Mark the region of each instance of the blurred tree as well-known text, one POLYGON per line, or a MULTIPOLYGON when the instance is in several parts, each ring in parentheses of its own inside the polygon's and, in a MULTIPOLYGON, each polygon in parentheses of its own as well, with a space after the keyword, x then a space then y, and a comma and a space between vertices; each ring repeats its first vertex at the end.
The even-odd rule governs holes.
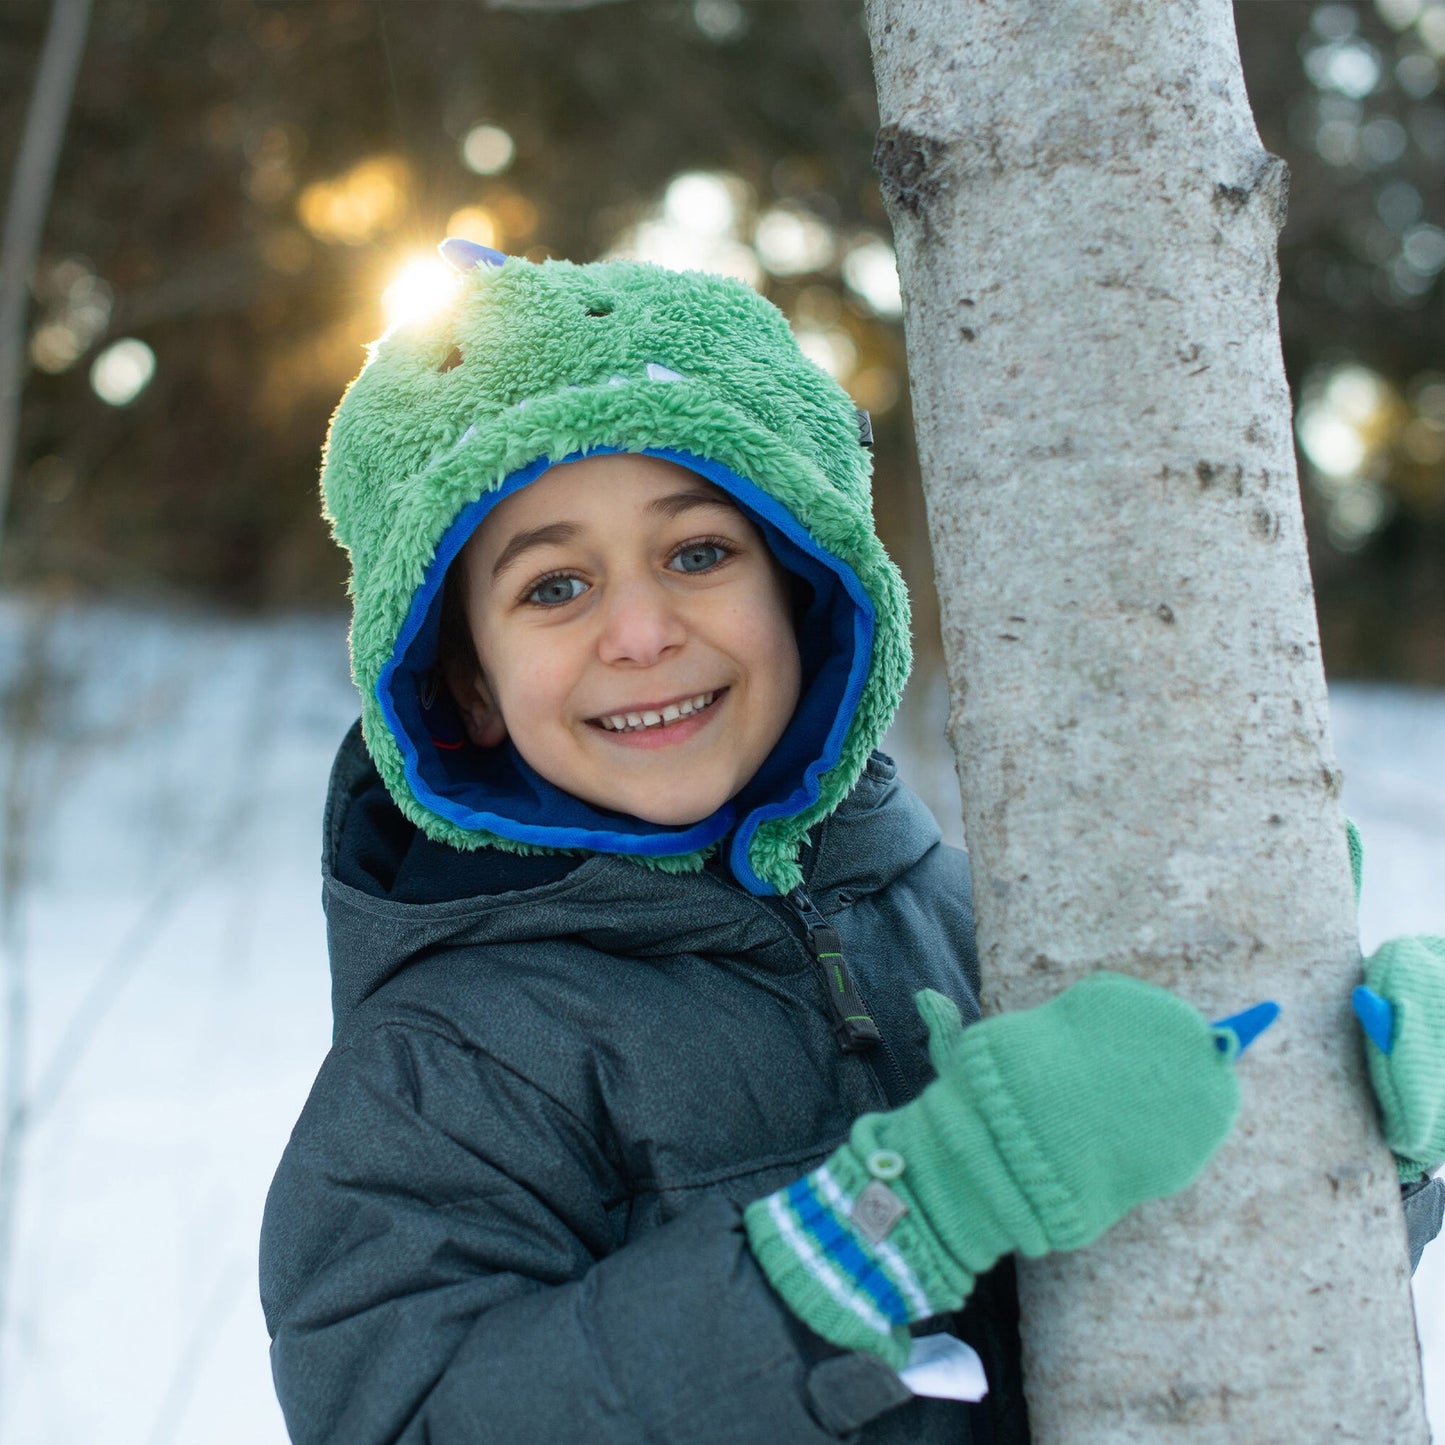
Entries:
MULTIPOLYGON (((467 230, 511 252, 588 259, 614 249, 745 272, 791 315, 813 351, 877 417, 880 520, 918 595, 922 651, 936 649, 936 628, 887 227, 870 161, 878 117, 857 1, 637 0, 548 15, 495 11, 473 0, 98 0, 32 298, 28 381, 6 574, 88 587, 175 590, 244 606, 335 604, 343 572, 317 518, 313 479, 327 414, 384 320, 378 300, 409 256, 426 257, 447 229, 467 230)), ((1320 603, 1331 670, 1445 681, 1445 471, 1435 453, 1445 408, 1429 377, 1440 308, 1432 218, 1445 217, 1434 55, 1445 46, 1437 0, 1315 5, 1299 0, 1242 0, 1237 9, 1247 74, 1265 142, 1295 168, 1295 213, 1283 242, 1285 343, 1292 381, 1324 399, 1339 364, 1357 361, 1386 386, 1359 476, 1307 469, 1320 603), (1388 232, 1360 227, 1384 205, 1388 232)), ((9 168, 45 25, 47 0, 10 0, 0 11, 0 163, 9 168)))
POLYGON ((89 20, 90 0, 54 0, 44 45, 37 66, 15 160, 0 245, 0 534, 6 517, 18 435, 21 397, 27 364, 29 282, 36 261, 89 20))

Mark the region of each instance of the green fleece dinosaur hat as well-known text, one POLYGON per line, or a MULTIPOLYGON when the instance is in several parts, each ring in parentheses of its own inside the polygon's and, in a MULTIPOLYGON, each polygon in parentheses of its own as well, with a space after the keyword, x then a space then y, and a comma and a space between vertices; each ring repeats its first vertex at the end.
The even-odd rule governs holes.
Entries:
POLYGON ((452 240, 441 249, 463 274, 446 311, 390 330, 378 341, 333 415, 321 470, 325 513, 352 563, 352 673, 362 695, 364 738, 383 780, 403 812, 432 838, 466 849, 486 845, 522 852, 558 849, 624 853, 664 869, 693 869, 725 837, 734 876, 756 894, 785 891, 802 881, 796 855, 806 832, 851 790, 896 710, 910 663, 908 605, 902 579, 875 536, 871 517, 870 457, 860 439, 860 415, 840 385, 801 353, 781 312, 741 281, 627 261, 536 264, 452 240), (762 531, 779 562, 807 585, 797 627, 804 678, 798 710, 772 755, 740 794, 698 824, 670 828, 594 808, 540 778, 508 742, 487 750, 469 744, 436 665, 445 570, 496 502, 558 463, 601 452, 645 453, 683 465, 724 490, 762 531))

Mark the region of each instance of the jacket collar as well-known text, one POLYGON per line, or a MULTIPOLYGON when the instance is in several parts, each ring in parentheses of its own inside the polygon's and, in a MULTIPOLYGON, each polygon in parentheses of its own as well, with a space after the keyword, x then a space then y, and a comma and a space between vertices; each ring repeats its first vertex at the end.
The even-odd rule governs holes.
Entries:
MULTIPOLYGON (((536 884, 477 891, 437 902, 413 903, 395 900, 357 869, 357 831, 409 827, 394 808, 384 817, 358 800, 375 798, 376 773, 357 724, 344 739, 333 767, 325 813, 323 856, 324 901, 331 947, 334 1009, 337 1022, 423 950, 444 947, 487 947, 575 937, 606 953, 643 957, 688 953, 758 953, 764 966, 798 967, 781 903, 747 893, 720 867, 682 874, 661 872, 620 855, 575 855, 576 865, 559 872, 555 855, 539 857, 536 884)), ((831 816, 816 825, 800 858, 807 890, 825 913, 885 887, 940 842, 936 823, 922 803, 897 778, 893 762, 875 752, 855 787, 831 816)), ((476 853, 479 880, 495 852, 484 848, 476 853)), ((521 859, 508 857, 511 880, 521 859)))

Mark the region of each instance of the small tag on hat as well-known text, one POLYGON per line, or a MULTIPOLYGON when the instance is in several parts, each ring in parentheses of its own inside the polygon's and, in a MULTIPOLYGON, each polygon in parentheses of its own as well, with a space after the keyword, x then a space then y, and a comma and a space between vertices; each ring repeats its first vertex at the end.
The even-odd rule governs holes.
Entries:
POLYGON ((860 1192, 851 1212, 851 1223, 866 1239, 875 1244, 882 1242, 907 1211, 907 1207, 895 1192, 880 1180, 874 1179, 860 1192))

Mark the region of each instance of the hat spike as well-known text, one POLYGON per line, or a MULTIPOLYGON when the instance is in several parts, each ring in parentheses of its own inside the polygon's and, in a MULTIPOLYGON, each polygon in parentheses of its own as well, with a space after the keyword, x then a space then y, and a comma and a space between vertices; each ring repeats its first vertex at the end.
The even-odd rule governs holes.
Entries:
POLYGON ((501 267, 508 258, 505 253, 466 239, 454 237, 445 240, 438 246, 438 250, 447 263, 459 272, 465 272, 478 266, 501 267))

